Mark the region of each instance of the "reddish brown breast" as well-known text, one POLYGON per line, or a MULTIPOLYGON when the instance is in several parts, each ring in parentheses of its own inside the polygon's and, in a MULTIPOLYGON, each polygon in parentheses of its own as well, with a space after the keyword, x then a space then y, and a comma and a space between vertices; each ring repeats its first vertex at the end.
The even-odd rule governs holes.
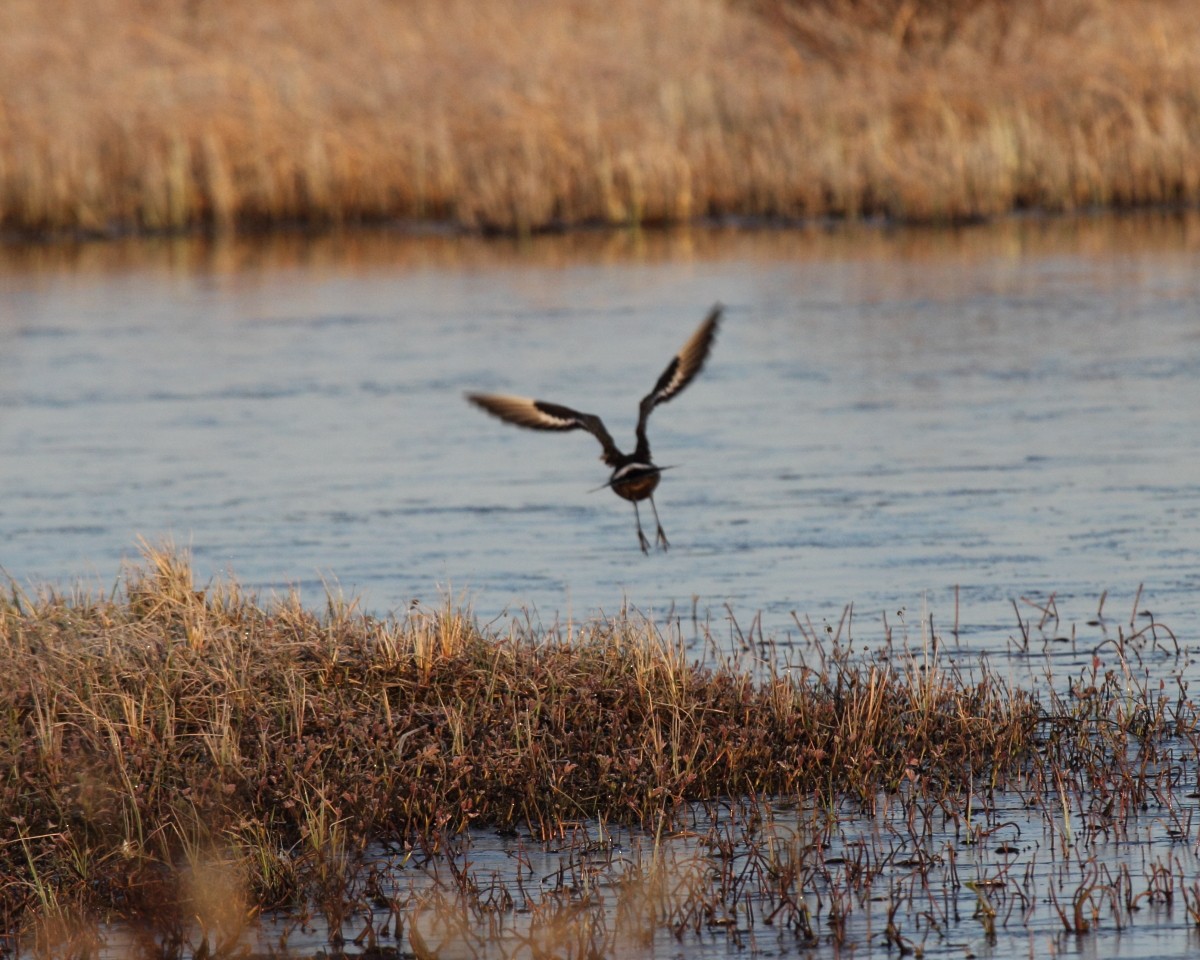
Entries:
POLYGON ((612 488, 616 494, 630 501, 636 501, 646 499, 655 491, 660 479, 660 473, 657 471, 642 473, 636 473, 612 483, 612 488))

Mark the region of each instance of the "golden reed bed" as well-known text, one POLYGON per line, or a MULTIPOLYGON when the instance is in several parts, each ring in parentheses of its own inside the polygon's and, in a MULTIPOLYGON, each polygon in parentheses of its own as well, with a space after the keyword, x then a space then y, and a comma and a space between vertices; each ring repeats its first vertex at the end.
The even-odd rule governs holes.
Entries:
MULTIPOLYGON (((260 600, 229 581, 198 586, 186 554, 151 546, 109 594, 28 592, 10 579, 0 590, 0 956, 216 958, 246 956, 239 939, 264 911, 283 908, 300 926, 319 913, 332 938, 351 918, 370 938, 384 899, 398 945, 372 957, 434 957, 417 926, 471 927, 480 956, 590 957, 629 954, 619 937, 633 925, 643 949, 658 928, 710 930, 733 915, 792 928, 805 945, 845 942, 847 917, 876 895, 902 851, 913 873, 890 888, 888 923, 909 929, 939 902, 960 850, 969 887, 978 843, 993 848, 1015 825, 1023 848, 1082 869, 1075 897, 1063 879, 1053 882, 1049 900, 1069 934, 1084 934, 1108 905, 1119 930, 1139 907, 1176 896, 1193 923, 1200 924, 1200 891, 1177 852, 1196 840, 1193 759, 1200 750, 1200 715, 1183 679, 1190 661, 1167 626, 1103 621, 1080 636, 1068 673, 1037 692, 1012 687, 986 661, 921 629, 920 637, 889 629, 875 649, 850 636, 850 616, 826 631, 803 626, 781 645, 756 633, 685 643, 680 629, 630 618, 546 628, 519 617, 483 627, 450 606, 378 619, 331 593, 321 614, 290 597, 260 600), (517 899, 499 903, 495 879, 476 884, 464 855, 454 888, 427 890, 446 904, 429 908, 367 883, 382 844, 418 870, 469 845, 468 828, 496 828, 559 848, 630 823, 655 851, 648 860, 621 854, 615 901, 569 870, 566 889, 513 875, 517 899), (600 931, 604 949, 485 949, 526 912, 577 945, 600 931), (884 810, 845 873, 825 859, 842 815, 873 817, 884 810), (1122 874, 1102 859, 1153 830, 1161 859, 1122 874), (661 840, 678 830, 698 841, 708 859, 660 860, 661 840), (102 950, 102 921, 145 933, 145 950, 102 950), (780 835, 763 819, 767 801, 782 814, 780 835)), ((1008 861, 1000 865, 1027 924, 1035 903, 1008 861)), ((984 896, 976 913, 987 931, 1009 922, 984 896)), ((1040 628, 1017 615, 1025 646, 1040 628)))
POLYGON ((727 654, 706 666, 685 649, 680 635, 633 619, 588 624, 562 631, 513 622, 493 630, 450 608, 379 620, 330 595, 324 616, 305 609, 296 597, 262 603, 230 582, 197 589, 187 557, 154 547, 111 596, 27 594, 11 582, 0 593, 0 897, 0 956, 37 924, 65 917, 154 917, 188 900, 187 877, 217 854, 262 907, 315 898, 333 870, 356 870, 365 851, 378 841, 439 845, 474 825, 527 830, 540 839, 559 836, 581 819, 663 828, 700 799, 747 796, 822 796, 832 810, 838 797, 872 798, 911 779, 915 758, 928 758, 928 780, 939 797, 975 783, 1002 783, 1033 757, 1044 720, 1040 702, 982 669, 968 676, 895 649, 883 660, 854 662, 848 642, 820 647, 820 670, 759 660, 761 677, 739 668, 727 654))
POLYGON ((276 223, 436 218, 476 229, 523 232, 588 223, 661 223, 712 215, 787 217, 883 215, 907 221, 979 218, 1015 209, 1195 202, 1200 186, 1200 17, 1192 0, 526 0, 284 0, 138 3, 133 0, 9 0, 0 7, 0 228, 7 233, 247 226, 276 223))

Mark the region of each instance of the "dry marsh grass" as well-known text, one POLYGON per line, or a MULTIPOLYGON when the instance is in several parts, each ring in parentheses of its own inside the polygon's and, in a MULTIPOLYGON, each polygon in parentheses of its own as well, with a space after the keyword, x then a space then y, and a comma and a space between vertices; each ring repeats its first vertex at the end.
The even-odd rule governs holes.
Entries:
POLYGON ((696 801, 747 796, 818 796, 831 807, 845 796, 867 805, 910 782, 916 769, 939 795, 969 792, 973 783, 1001 783, 1029 757, 1040 717, 1036 701, 986 673, 969 680, 950 669, 927 669, 908 659, 861 661, 836 648, 821 652, 821 667, 767 668, 756 678, 728 663, 705 666, 646 623, 625 620, 591 624, 564 634, 519 626, 485 631, 454 610, 411 613, 401 620, 366 617, 335 598, 319 616, 290 598, 264 605, 227 583, 197 589, 184 557, 152 550, 111 597, 8 594, 0 603, 0 810, 0 928, 48 938, 80 917, 122 916, 180 929, 199 918, 219 940, 270 906, 318 903, 334 914, 368 847, 383 841, 437 852, 468 826, 528 829, 536 837, 564 836, 568 825, 587 820, 668 828, 696 801), (226 903, 202 896, 215 876, 230 893, 226 903))
POLYGON ((420 219, 516 233, 583 224, 671 223, 707 216, 802 217, 879 215, 912 221, 972 219, 1021 208, 1067 210, 1090 206, 1194 203, 1200 195, 1200 19, 1191 0, 694 0, 645 4, 621 0, 370 3, 366 0, 146 5, 127 0, 12 0, 0 8, 0 227, 11 232, 92 232, 420 219))
MULTIPOLYGON (((597 956, 648 945, 658 936, 744 935, 768 928, 792 945, 854 946, 859 921, 885 882, 890 889, 886 941, 906 953, 958 922, 957 910, 928 890, 962 891, 957 853, 1041 825, 1050 859, 1039 868, 1036 852, 1019 884, 1003 861, 1019 849, 1005 842, 974 888, 985 934, 1044 899, 1037 870, 1051 869, 1062 897, 1051 904, 1068 934, 1081 935, 1099 922, 1130 923, 1140 903, 1175 898, 1200 919, 1200 893, 1176 854, 1156 861, 1146 883, 1102 860, 1095 847, 1161 828, 1175 841, 1200 831, 1189 800, 1200 719, 1183 683, 1158 682, 1156 671, 1187 661, 1172 631, 1152 619, 1139 629, 1096 617, 1103 637, 1079 675, 1041 695, 1009 687, 982 663, 965 672, 938 655, 939 638, 925 633, 914 650, 888 628, 879 650, 850 652, 849 619, 821 634, 800 623, 802 651, 777 649, 754 631, 733 637, 740 654, 685 648, 679 637, 630 618, 546 631, 518 622, 485 628, 449 606, 380 620, 331 595, 320 614, 290 597, 263 603, 227 582, 197 588, 186 556, 153 547, 110 595, 27 593, 11 585, 0 611, 0 952, 83 957, 108 949, 99 922, 122 919, 130 955, 170 958, 240 956, 266 910, 288 913, 277 949, 315 916, 339 950, 343 930, 373 956, 516 955, 597 956), (510 877, 473 868, 468 829, 482 827, 553 842, 561 866, 540 880, 518 848, 510 877), (401 891, 410 863, 449 874, 401 891), (876 825, 863 836, 845 832, 855 809, 876 825), (628 853, 619 853, 610 833, 627 824, 628 853), (897 850, 907 851, 904 880, 895 875, 897 850)), ((1059 634, 1052 603, 1019 620, 1019 649, 1059 634)))

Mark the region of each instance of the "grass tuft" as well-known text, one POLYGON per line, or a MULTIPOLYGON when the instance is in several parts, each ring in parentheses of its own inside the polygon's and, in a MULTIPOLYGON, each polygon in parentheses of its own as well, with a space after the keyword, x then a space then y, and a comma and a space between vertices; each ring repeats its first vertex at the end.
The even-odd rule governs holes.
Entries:
MULTIPOLYGON (((934 636, 912 651, 891 637, 876 653, 851 652, 848 619, 826 638, 803 630, 803 652, 786 660, 759 636, 751 668, 636 619, 598 621, 565 631, 536 629, 519 620, 484 630, 460 610, 414 608, 398 618, 374 618, 333 596, 319 614, 290 596, 264 603, 228 582, 198 587, 185 554, 147 546, 110 597, 10 591, 0 605, 0 842, 0 927, 41 955, 94 953, 95 922, 115 916, 151 929, 161 949, 227 956, 263 910, 318 911, 335 934, 374 901, 419 956, 468 933, 512 893, 489 892, 452 867, 458 891, 437 888, 406 904, 371 892, 370 858, 383 848, 452 858, 469 827, 530 830, 535 840, 575 836, 581 823, 599 825, 600 838, 578 847, 585 858, 610 849, 606 824, 644 828, 655 848, 629 871, 614 906, 619 930, 595 912, 606 901, 586 870, 571 882, 572 896, 530 907, 528 937, 550 948, 567 936, 601 951, 651 939, 660 927, 738 926, 747 873, 730 871, 710 890, 708 871, 673 853, 667 871, 659 839, 696 821, 698 802, 728 806, 703 843, 728 860, 751 856, 770 914, 811 939, 814 921, 796 889, 836 861, 815 861, 847 801, 867 812, 902 810, 919 851, 933 811, 970 845, 985 839, 974 810, 1005 789, 1046 808, 1064 858, 1080 843, 1080 826, 1114 832, 1149 801, 1172 805, 1171 743, 1196 743, 1197 717, 1190 701, 1139 681, 1144 657, 1169 656, 1174 634, 1158 623, 1108 639, 1067 692, 1039 696, 1009 686, 983 665, 966 672, 940 657, 934 636), (810 810, 797 828, 814 836, 783 841, 763 824, 762 797, 810 810)), ((827 907, 836 934, 856 895, 834 884, 827 907)), ((1083 884, 1063 922, 1077 926, 1100 887, 1083 884)), ((893 916, 888 935, 909 944, 893 916)))
MULTIPOLYGON (((36 905, 43 916, 80 909, 148 916, 177 910, 205 918, 209 907, 194 905, 195 877, 219 870, 240 878, 250 903, 267 906, 309 896, 328 901, 351 880, 357 856, 378 839, 433 842, 473 825, 526 826, 542 837, 562 835, 566 824, 585 818, 653 826, 667 822, 691 800, 752 794, 849 793, 868 801, 880 789, 893 789, 917 761, 949 787, 1014 763, 1028 747, 1036 719, 1032 701, 990 677, 970 686, 952 673, 914 675, 881 662, 862 669, 836 652, 821 672, 771 673, 759 681, 730 667, 698 665, 679 640, 639 621, 598 622, 565 634, 541 634, 515 621, 505 633, 482 632, 466 614, 450 609, 379 620, 333 602, 322 617, 290 597, 265 605, 228 583, 197 589, 185 555, 147 547, 143 564, 129 570, 122 594, 103 599, 53 594, 0 601, 0 655, 9 666, 0 682, 0 800, 0 873, 21 879, 0 889, 0 908, 11 922, 36 905)), ((206 922, 217 932, 237 923, 227 917, 206 922)))

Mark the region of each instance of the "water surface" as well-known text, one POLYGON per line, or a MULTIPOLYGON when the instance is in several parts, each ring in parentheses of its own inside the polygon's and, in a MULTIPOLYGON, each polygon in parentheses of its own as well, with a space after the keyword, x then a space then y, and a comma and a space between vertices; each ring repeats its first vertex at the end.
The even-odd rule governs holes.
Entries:
POLYGON ((109 589, 140 538, 189 548, 202 578, 227 573, 266 593, 297 587, 315 605, 332 586, 379 613, 446 597, 471 604, 482 620, 524 609, 547 622, 614 612, 627 603, 656 616, 694 612, 726 632, 728 610, 784 635, 797 617, 834 623, 852 601, 858 620, 935 618, 948 629, 959 611, 961 637, 992 649, 1019 635, 1012 603, 1054 597, 1065 620, 1088 619, 1107 590, 1106 614, 1127 619, 1141 583, 1141 605, 1186 633, 1194 633, 1200 517, 1200 217, 1191 215, 1009 222, 954 232, 866 228, 588 235, 513 243, 379 233, 212 242, 199 239, 4 250, 0 282, 0 566, 20 584, 78 583, 109 589), (593 437, 517 431, 465 404, 464 390, 515 391, 601 414, 619 445, 631 445, 637 402, 713 302, 727 304, 726 320, 708 368, 681 397, 654 412, 649 429, 656 460, 673 466, 655 496, 672 551, 641 556, 630 505, 597 487, 608 478, 593 437))
MULTIPOLYGON (((880 637, 884 618, 920 655, 928 616, 954 656, 1016 651, 1025 621, 1035 657, 1010 661, 1024 683, 1048 668, 1061 681, 1089 667, 1098 641, 1145 626, 1144 610, 1173 627, 1186 655, 1175 657, 1166 640, 1100 647, 1097 666, 1191 679, 1200 538, 1200 216, 1007 221, 964 231, 837 229, 579 235, 520 244, 374 233, 211 242, 200 239, 4 249, 0 268, 0 566, 18 585, 111 588, 141 539, 188 548, 201 579, 229 574, 267 595, 296 588, 314 607, 338 589, 377 614, 450 599, 471 605, 482 621, 519 612, 550 623, 633 606, 655 616, 695 617, 719 637, 748 629, 756 614, 783 646, 805 630, 835 629, 852 602, 857 636, 880 637), (654 412, 649 429, 657 461, 671 465, 656 498, 673 549, 642 557, 629 505, 601 489, 607 475, 591 436, 534 434, 496 423, 462 401, 464 390, 520 392, 602 414, 619 444, 631 444, 637 402, 714 301, 728 308, 711 364, 683 396, 654 412)), ((823 847, 806 839, 802 797, 775 810, 781 836, 817 865, 802 891, 819 917, 861 862, 879 873, 852 908, 846 951, 893 956, 884 936, 892 903, 904 937, 933 957, 1029 954, 1192 956, 1197 939, 1184 893, 1197 874, 1194 750, 1181 740, 1172 794, 1123 820, 1119 835, 1088 833, 1092 800, 1004 794, 928 815, 918 844, 904 803, 890 801, 876 815, 839 814, 823 847), (1065 903, 1086 894, 1096 922, 1088 937, 1065 932, 1047 889, 1065 903), (980 889, 998 910, 998 939, 979 920, 980 889), (1107 889, 1129 891, 1136 909, 1095 892, 1100 869, 1107 889), (972 817, 989 842, 966 843, 972 817)), ((386 857, 389 907, 410 920, 464 872, 516 899, 503 922, 521 931, 537 905, 583 877, 619 892, 626 869, 662 852, 708 877, 758 869, 754 845, 738 841, 723 860, 697 838, 738 818, 733 811, 666 840, 582 823, 583 847, 472 833, 457 864, 386 857)), ((761 897, 757 924, 706 925, 682 942, 660 928, 644 952, 768 956, 804 947, 792 928, 762 922, 778 904, 761 897)), ((330 928, 284 917, 257 941, 313 953, 329 941, 330 928)), ((121 955, 125 928, 107 931, 110 955, 121 955)), ((841 955, 823 925, 820 955, 841 955)))

